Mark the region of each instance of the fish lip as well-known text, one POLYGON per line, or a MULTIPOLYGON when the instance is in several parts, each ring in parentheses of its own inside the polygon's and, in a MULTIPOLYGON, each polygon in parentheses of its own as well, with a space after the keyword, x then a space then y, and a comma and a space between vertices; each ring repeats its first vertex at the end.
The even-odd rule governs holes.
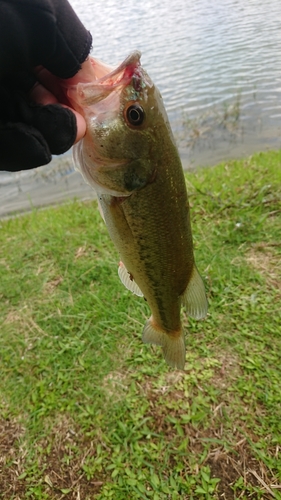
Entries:
MULTIPOLYGON (((110 72, 99 78, 95 74, 95 80, 91 82, 79 84, 78 82, 78 87, 82 86, 84 89, 91 88, 94 86, 98 87, 102 85, 104 90, 111 90, 121 85, 126 85, 130 82, 135 71, 140 65, 141 51, 136 50, 129 54, 126 59, 110 72)), ((99 63, 97 59, 92 58, 98 67, 99 63)), ((93 65, 93 71, 95 69, 93 65)))
MULTIPOLYGON (((123 71, 131 67, 132 71, 128 74, 126 79, 130 80, 135 69, 137 67, 140 65, 141 52, 137 50, 135 50, 130 54, 126 58, 120 65, 111 72, 108 74, 100 78, 95 81, 96 84, 102 84, 108 80, 110 80, 117 75, 123 71)), ((121 83, 119 78, 115 83, 109 86, 112 87, 117 86, 121 83)), ((122 84, 124 83, 122 78, 121 77, 122 84)))
POLYGON ((68 87, 67 94, 71 99, 71 93, 74 93, 76 100, 78 94, 79 98, 78 100, 80 106, 87 106, 105 99, 113 90, 120 91, 117 89, 127 86, 131 81, 135 73, 137 82, 139 80, 138 73, 141 66, 140 60, 141 56, 141 52, 135 50, 120 64, 119 64, 117 68, 113 69, 99 78, 96 76, 99 71, 98 68, 102 63, 96 59, 92 58, 93 63, 93 80, 89 82, 79 82, 75 85, 68 87))

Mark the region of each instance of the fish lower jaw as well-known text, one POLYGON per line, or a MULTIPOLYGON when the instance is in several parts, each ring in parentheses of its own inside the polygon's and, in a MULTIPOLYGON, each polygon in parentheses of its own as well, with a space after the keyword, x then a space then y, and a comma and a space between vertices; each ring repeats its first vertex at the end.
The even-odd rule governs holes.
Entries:
POLYGON ((122 196, 112 196, 112 200, 111 204, 114 205, 118 204, 119 205, 121 204, 131 196, 131 194, 125 196, 124 195, 122 196))
POLYGON ((102 197, 103 198, 108 197, 108 201, 111 201, 111 198, 116 200, 121 199, 123 200, 131 196, 132 192, 124 192, 116 190, 101 183, 99 183, 97 179, 93 176, 88 173, 83 172, 82 174, 84 178, 87 182, 96 192, 98 197, 102 197))

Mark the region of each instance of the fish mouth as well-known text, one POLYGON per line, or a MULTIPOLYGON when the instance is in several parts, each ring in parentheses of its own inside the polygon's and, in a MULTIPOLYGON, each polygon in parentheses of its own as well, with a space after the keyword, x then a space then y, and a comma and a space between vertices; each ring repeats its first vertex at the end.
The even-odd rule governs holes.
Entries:
MULTIPOLYGON (((92 70, 93 68, 92 81, 89 83, 78 83, 76 87, 79 101, 82 106, 87 106, 104 99, 115 90, 119 92, 118 88, 123 88, 132 81, 135 87, 139 87, 139 83, 141 80, 141 66, 140 62, 141 54, 139 51, 134 51, 115 69, 109 66, 105 65, 97 59, 91 58, 92 70)), ((71 95, 71 91, 69 88, 68 95, 71 95)))
MULTIPOLYGON (((96 83, 101 84, 105 86, 109 85, 111 89, 119 85, 122 81, 122 85, 130 82, 133 75, 135 71, 140 65, 141 52, 136 50, 129 55, 117 68, 108 73, 103 76, 99 77, 96 81, 96 83)), ((96 72, 99 67, 99 61, 94 59, 93 60, 93 66, 94 72, 96 66, 96 72)))
POLYGON ((67 99, 76 110, 82 114, 85 114, 85 109, 102 101, 108 98, 111 94, 116 96, 117 102, 123 89, 128 85, 132 85, 135 95, 134 99, 137 99, 138 94, 144 87, 153 87, 153 83, 147 74, 143 69, 140 62, 141 56, 141 52, 136 50, 126 57, 124 61, 114 68, 105 64, 97 59, 90 57, 90 71, 86 80, 77 82, 76 84, 69 83, 65 84, 65 88, 67 99))

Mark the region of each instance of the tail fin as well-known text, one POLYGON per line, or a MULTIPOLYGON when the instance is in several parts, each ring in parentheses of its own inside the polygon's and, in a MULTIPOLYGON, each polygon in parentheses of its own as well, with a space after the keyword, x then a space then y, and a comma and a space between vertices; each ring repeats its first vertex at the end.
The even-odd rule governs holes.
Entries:
POLYGON ((152 316, 146 323, 143 330, 142 339, 144 343, 149 343, 159 345, 161 346, 163 351, 164 357, 166 361, 171 367, 180 369, 184 370, 185 360, 185 344, 184 335, 181 327, 180 331, 169 334, 159 328, 153 322, 152 316))

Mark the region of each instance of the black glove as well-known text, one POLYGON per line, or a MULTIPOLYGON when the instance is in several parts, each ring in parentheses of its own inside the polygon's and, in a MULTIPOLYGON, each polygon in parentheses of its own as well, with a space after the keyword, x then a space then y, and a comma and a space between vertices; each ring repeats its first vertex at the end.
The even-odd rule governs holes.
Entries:
POLYGON ((52 154, 61 154, 68 150, 74 143, 76 136, 76 119, 72 111, 57 104, 49 104, 47 105, 35 104, 29 102, 26 95, 23 91, 17 90, 0 85, 0 94, 2 97, 0 103, 0 170, 15 171, 29 169, 49 163, 52 158, 52 154))
POLYGON ((72 146, 76 137, 76 119, 72 111, 63 107, 59 104, 53 104, 43 105, 30 102, 28 93, 36 81, 33 70, 36 66, 41 65, 59 78, 69 78, 75 75, 88 55, 91 47, 92 38, 89 32, 83 26, 66 0, 0 0, 0 169, 14 171, 33 168, 47 163, 51 160, 52 154, 62 154, 72 146))

